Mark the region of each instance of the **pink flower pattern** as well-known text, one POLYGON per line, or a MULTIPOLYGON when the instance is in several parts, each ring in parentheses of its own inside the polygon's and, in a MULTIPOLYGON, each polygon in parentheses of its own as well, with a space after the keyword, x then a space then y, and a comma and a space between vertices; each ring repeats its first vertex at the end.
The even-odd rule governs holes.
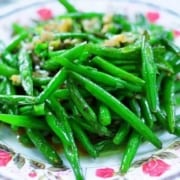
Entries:
POLYGON ((180 30, 174 30, 173 32, 175 37, 180 37, 180 30))
POLYGON ((106 178, 113 177, 114 173, 114 169, 110 168, 102 168, 100 169, 96 169, 96 175, 97 177, 106 178))
POLYGON ((154 23, 156 23, 159 18, 160 18, 160 14, 158 12, 154 12, 151 11, 147 12, 146 16, 149 21, 149 22, 154 23))
POLYGON ((29 171, 29 175, 28 173, 29 177, 33 178, 37 176, 37 174, 33 169, 30 173, 29 171))
POLYGON ((0 166, 6 166, 12 158, 12 156, 9 152, 3 151, 5 150, 0 149, 0 166))
POLYGON ((144 173, 149 175, 150 176, 155 176, 153 177, 160 176, 166 172, 166 171, 170 169, 170 165, 166 163, 160 159, 159 159, 151 158, 153 159, 149 159, 147 162, 143 163, 142 168, 142 169, 144 173))
POLYGON ((52 13, 51 9, 47 8, 42 8, 38 9, 37 13, 39 16, 41 20, 48 20, 52 18, 53 17, 53 13, 52 13))

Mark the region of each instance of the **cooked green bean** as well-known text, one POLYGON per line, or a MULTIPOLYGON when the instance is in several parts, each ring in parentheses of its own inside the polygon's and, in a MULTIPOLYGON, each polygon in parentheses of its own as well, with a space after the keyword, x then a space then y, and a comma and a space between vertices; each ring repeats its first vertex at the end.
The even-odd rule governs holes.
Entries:
POLYGON ((103 104, 100 104, 99 109, 98 119, 100 123, 104 126, 106 126, 110 125, 112 120, 110 110, 109 112, 109 108, 106 108, 108 107, 103 104))
POLYGON ((160 140, 158 138, 142 121, 131 111, 119 101, 114 97, 112 96, 107 92, 102 89, 102 88, 86 78, 76 73, 72 72, 70 74, 81 83, 82 83, 85 88, 94 96, 109 107, 111 109, 115 112, 126 121, 140 134, 148 140, 157 147, 160 148, 161 148, 162 145, 160 140))
POLYGON ((172 76, 168 77, 165 77, 164 81, 163 92, 163 103, 165 104, 163 104, 165 111, 167 115, 167 123, 169 131, 172 133, 174 132, 175 124, 175 112, 174 107, 175 103, 174 92, 174 79, 173 81, 174 77, 172 76))
POLYGON ((35 118, 36 117, 26 116, 20 115, 4 114, 0 114, 0 121, 1 121, 8 124, 14 125, 20 127, 32 128, 37 129, 47 130, 47 125, 40 120, 35 118))
MULTIPOLYGON (((60 57, 64 57, 70 60, 73 60, 79 57, 86 47, 86 42, 82 43, 81 43, 72 48, 65 51, 61 54, 60 53, 60 57)), ((59 62, 60 60, 59 55, 54 55, 54 57, 52 56, 50 60, 46 61, 44 64, 44 68, 48 69, 53 70, 59 69, 61 66, 59 62)))
POLYGON ((26 93, 31 96, 33 95, 33 88, 32 71, 32 64, 29 54, 28 54, 26 49, 24 48, 22 48, 19 53, 18 63, 19 65, 19 69, 22 85, 26 93))
POLYGON ((98 38, 91 34, 85 33, 56 33, 54 36, 56 39, 59 38, 63 40, 63 39, 72 38, 80 38, 78 39, 88 40, 92 42, 97 43, 101 42, 101 39, 98 38))
POLYGON ((141 48, 142 54, 142 72, 143 78, 145 81, 146 82, 145 87, 146 94, 147 100, 151 110, 154 112, 157 110, 158 100, 156 85, 156 66, 154 62, 153 54, 152 49, 149 43, 146 39, 144 35, 143 37, 142 44, 142 50, 141 48))
POLYGON ((101 83, 114 87, 122 88, 126 88, 133 91, 141 91, 141 87, 131 84, 127 82, 116 77, 114 77, 110 75, 97 70, 97 69, 91 67, 73 63, 69 61, 69 60, 65 58, 61 58, 61 60, 62 61, 58 62, 67 68, 74 71, 79 73, 90 78, 95 81, 101 83))
POLYGON ((109 62, 97 56, 98 57, 93 58, 93 60, 92 61, 107 72, 115 76, 131 82, 141 86, 144 85, 145 82, 140 78, 122 69, 117 67, 109 62))
POLYGON ((125 150, 122 158, 121 165, 120 169, 121 173, 126 173, 130 167, 133 159, 134 159, 134 155, 135 156, 141 141, 142 137, 141 135, 134 131, 133 132, 130 137, 128 141, 127 146, 125 150))
POLYGON ((125 60, 132 59, 136 59, 138 58, 140 53, 140 49, 141 47, 139 41, 138 43, 132 44, 122 48, 117 49, 119 48, 108 47, 102 46, 98 44, 88 44, 88 48, 89 52, 95 55, 104 57, 119 59, 117 60, 122 60, 127 59, 125 60))
POLYGON ((73 81, 71 80, 73 79, 68 79, 67 84, 68 82, 67 86, 70 94, 70 96, 73 102, 76 106, 78 110, 86 121, 88 122, 86 123, 93 124, 95 126, 96 126, 98 122, 97 121, 97 117, 94 111, 85 100, 81 95, 77 87, 73 81))
POLYGON ((128 123, 123 123, 118 130, 115 135, 113 139, 113 143, 118 145, 124 142, 130 130, 130 127, 128 123))
POLYGON ((33 114, 35 116, 40 116, 45 115, 45 113, 44 104, 37 104, 35 105, 27 105, 19 108, 19 112, 22 114, 26 115, 30 115, 33 114))
POLYGON ((68 2, 68 0, 57 0, 66 8, 67 12, 77 12, 78 11, 73 5, 68 2))
POLYGON ((97 156, 97 152, 94 147, 92 143, 90 141, 88 137, 85 132, 81 129, 81 127, 77 125, 77 124, 72 121, 70 121, 70 122, 72 129, 74 132, 75 137, 79 140, 84 147, 87 152, 93 157, 96 158, 97 156))
POLYGON ((65 81, 66 77, 66 70, 64 69, 60 69, 56 74, 51 80, 48 84, 46 88, 40 93, 36 100, 39 103, 43 103, 57 88, 65 81))
POLYGON ((145 121, 148 126, 148 127, 152 128, 154 123, 154 120, 153 115, 150 110, 149 105, 150 104, 148 104, 146 99, 142 97, 140 100, 140 104, 142 111, 141 109, 142 116, 143 116, 145 121))
POLYGON ((1 61, 0 64, 0 75, 10 78, 11 76, 19 73, 17 69, 11 67, 1 61))
POLYGON ((102 18, 103 14, 104 13, 90 12, 73 12, 71 13, 66 13, 58 16, 58 19, 70 18, 77 19, 89 19, 99 17, 97 18, 102 18))
POLYGON ((69 124, 66 113, 63 107, 53 98, 50 99, 52 100, 47 101, 48 104, 55 114, 56 114, 57 118, 50 113, 47 113, 46 118, 47 122, 50 127, 60 139, 62 141, 64 148, 64 150, 66 157, 71 164, 72 167, 74 172, 77 179, 81 180, 81 179, 83 180, 83 177, 80 166, 79 161, 78 155, 78 151, 74 141, 73 135, 69 124))
POLYGON ((28 136, 31 140, 33 143, 37 148, 44 156, 49 162, 56 166, 57 166, 61 167, 63 163, 55 149, 53 149, 53 147, 49 144, 45 138, 40 132, 33 129, 28 128, 26 131, 28 136))
POLYGON ((67 89, 59 89, 54 92, 54 96, 60 100, 63 99, 68 99, 70 96, 69 90, 67 89))
POLYGON ((35 98, 34 96, 20 95, 0 95, 0 101, 1 103, 14 104, 35 104, 35 98))
POLYGON ((6 46, 5 51, 11 51, 15 49, 16 47, 17 49, 17 47, 28 35, 28 33, 23 31, 22 33, 21 31, 21 33, 16 36, 18 37, 16 37, 6 46))

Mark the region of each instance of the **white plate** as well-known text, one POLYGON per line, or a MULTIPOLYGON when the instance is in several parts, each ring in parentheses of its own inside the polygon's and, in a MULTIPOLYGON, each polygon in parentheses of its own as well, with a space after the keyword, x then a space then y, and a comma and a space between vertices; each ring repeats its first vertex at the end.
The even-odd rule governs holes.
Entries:
MULTIPOLYGON (((126 175, 122 176, 118 171, 121 155, 120 151, 112 152, 109 154, 104 154, 100 157, 96 159, 85 157, 81 157, 81 164, 86 180, 111 179, 126 179, 133 180, 146 179, 144 180, 153 179, 175 179, 180 177, 179 168, 180 170, 180 139, 167 133, 160 132, 158 135, 164 143, 164 149, 158 151, 149 143, 144 143, 139 149, 133 166, 126 175)), ((35 149, 24 147, 18 142, 16 136, 7 127, 1 126, 0 131, 0 179, 4 179, 8 178, 13 179, 66 179, 73 180, 74 177, 71 169, 59 169, 51 167, 44 159, 40 153, 35 149)), ((167 28, 173 30, 176 35, 176 43, 180 45, 180 26, 179 15, 166 9, 163 9, 152 4, 148 4, 136 1, 128 2, 130 1, 104 0, 99 1, 95 0, 80 0, 75 2, 77 8, 86 11, 117 12, 128 15, 129 17, 133 19, 134 15, 138 13, 142 13, 149 17, 154 23, 162 24, 167 28)), ((31 23, 33 19, 41 19, 42 17, 37 13, 40 9, 46 12, 51 12, 55 15, 65 11, 64 9, 60 4, 55 1, 40 1, 36 2, 25 3, 21 3, 17 5, 11 6, 0 16, 0 31, 1 39, 7 42, 10 40, 11 28, 11 24, 17 21, 25 25, 31 23)), ((65 164, 69 167, 68 163, 62 155, 65 164)))

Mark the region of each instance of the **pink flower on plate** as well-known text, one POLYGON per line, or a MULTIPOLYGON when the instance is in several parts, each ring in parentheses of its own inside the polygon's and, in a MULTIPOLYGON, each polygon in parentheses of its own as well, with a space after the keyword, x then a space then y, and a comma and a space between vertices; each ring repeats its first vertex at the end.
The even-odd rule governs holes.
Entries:
POLYGON ((30 173, 29 171, 29 175, 28 173, 29 177, 34 178, 38 175, 37 174, 33 169, 30 173))
POLYGON ((142 168, 142 169, 145 174, 149 174, 149 176, 156 176, 154 177, 160 176, 168 170, 170 169, 170 165, 159 159, 151 158, 153 159, 149 159, 147 162, 143 163, 142 168))
POLYGON ((101 169, 96 169, 96 176, 98 177, 105 178, 109 178, 113 176, 115 172, 114 173, 114 169, 110 168, 99 168, 101 169))
POLYGON ((0 166, 6 166, 12 158, 12 156, 9 152, 3 151, 5 150, 0 149, 0 166))
POLYGON ((41 19, 42 20, 48 20, 52 18, 53 16, 52 10, 48 8, 40 8, 42 9, 38 9, 37 12, 37 13, 41 19))
POLYGON ((160 18, 160 14, 157 12, 150 11, 148 12, 147 12, 146 16, 149 21, 149 22, 154 23, 160 18))
POLYGON ((173 32, 175 37, 180 37, 180 30, 174 30, 173 32))

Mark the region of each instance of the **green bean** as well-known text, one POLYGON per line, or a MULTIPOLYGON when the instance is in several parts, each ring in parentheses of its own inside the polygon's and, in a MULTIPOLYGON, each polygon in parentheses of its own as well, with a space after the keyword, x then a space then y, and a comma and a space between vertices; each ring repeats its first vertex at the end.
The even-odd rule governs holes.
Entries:
POLYGON ((12 26, 12 30, 13 28, 14 33, 19 34, 26 31, 25 27, 24 27, 17 23, 13 23, 12 26))
POLYGON ((145 82, 141 79, 130 73, 122 69, 117 67, 109 62, 105 61, 103 58, 96 56, 97 57, 93 58, 92 62, 99 66, 99 67, 103 69, 107 72, 115 76, 131 82, 141 86, 144 85, 145 82))
POLYGON ((123 123, 118 130, 113 138, 113 143, 117 145, 118 145, 122 144, 125 140, 130 130, 130 127, 128 123, 123 123))
POLYGON ((35 98, 34 96, 18 95, 0 95, 0 101, 1 103, 14 104, 35 104, 35 98))
MULTIPOLYGON (((1 80, 3 81, 0 83, 0 94, 1 94, 0 96, 6 96, 6 94, 8 95, 12 95, 16 93, 15 90, 15 89, 12 85, 10 81, 5 77, 1 80)), ((15 113, 17 109, 17 105, 13 104, 14 105, 6 104, 5 102, 5 104, 2 102, 3 105, 2 108, 1 107, 3 113, 13 114, 15 113)))
POLYGON ((127 32, 128 31, 130 31, 134 29, 134 27, 132 23, 131 24, 129 20, 128 22, 128 19, 124 16, 120 14, 116 14, 114 15, 113 16, 113 20, 116 24, 117 23, 121 25, 123 30, 127 32))
POLYGON ((133 160, 135 156, 139 146, 142 138, 141 138, 142 136, 136 132, 134 130, 130 137, 128 141, 127 146, 123 154, 122 161, 121 160, 121 165, 120 169, 121 173, 126 173, 130 167, 133 160))
MULTIPOLYGON (((140 134, 135 131, 134 130, 131 134, 131 135, 128 141, 127 145, 123 154, 122 160, 121 161, 121 165, 120 169, 121 173, 126 173, 130 167, 133 160, 135 156, 141 141, 142 137, 140 134)), ((138 103, 135 99, 131 99, 133 100, 130 100, 130 107, 136 115, 140 118, 141 118, 141 109, 138 103)))
POLYGON ((78 111, 86 121, 89 124, 97 131, 99 131, 99 133, 101 133, 106 136, 109 136, 109 133, 106 128, 101 125, 97 120, 97 119, 96 115, 94 111, 85 100, 80 93, 75 85, 72 80, 69 79, 68 82, 68 87, 70 95, 71 98, 78 111))
MULTIPOLYGON (((126 173, 130 167, 133 160, 135 156, 141 141, 142 137, 140 134, 133 130, 129 139, 121 161, 121 165, 120 169, 121 173, 126 173)), ((140 118, 141 118, 141 109, 137 100, 133 99, 131 100, 130 101, 130 107, 136 115, 140 118)))
POLYGON ((73 13, 68 13, 60 15, 56 18, 61 19, 67 18, 80 19, 86 19, 97 18, 95 17, 99 18, 102 18, 103 16, 103 14, 102 13, 94 12, 71 12, 73 13))
POLYGON ((170 65, 171 64, 166 61, 164 61, 162 62, 156 63, 158 69, 164 71, 165 71, 171 74, 174 74, 174 70, 172 66, 170 65))
POLYGON ((8 52, 6 52, 4 51, 2 55, 2 58, 5 64, 7 64, 11 67, 15 69, 18 69, 18 60, 16 59, 18 59, 17 56, 17 55, 12 54, 8 52))
POLYGON ((28 35, 28 33, 23 31, 24 32, 22 32, 19 34, 6 46, 5 51, 9 51, 10 52, 16 48, 28 35))
POLYGON ((67 59, 65 58, 61 58, 61 60, 62 61, 58 62, 67 68, 76 72, 80 73, 80 74, 90 78, 95 81, 101 83, 114 87, 122 88, 126 88, 133 91, 141 91, 141 87, 135 86, 137 85, 130 84, 125 81, 118 78, 112 76, 108 74, 101 72, 96 69, 89 66, 79 65, 81 64, 76 64, 71 62, 67 59))
POLYGON ((0 56, 4 63, 10 65, 12 67, 16 68, 17 66, 17 62, 13 55, 10 53, 6 51, 5 52, 5 47, 6 47, 4 43, 5 42, 0 41, 0 56))
POLYGON ((51 78, 51 77, 46 76, 48 77, 40 77, 36 76, 38 77, 34 76, 32 78, 34 85, 35 86, 39 86, 46 85, 50 82, 51 78))
POLYGON ((121 69, 123 69, 125 71, 129 72, 135 74, 133 75, 138 74, 138 75, 140 74, 136 72, 138 72, 138 68, 137 65, 122 65, 121 67, 120 65, 121 69))
POLYGON ((47 141, 43 135, 39 132, 33 129, 28 128, 26 131, 28 136, 33 143, 37 148, 44 156, 49 162, 56 166, 60 166, 61 167, 63 163, 55 149, 52 148, 52 147, 47 141))
POLYGON ((175 105, 179 106, 180 104, 180 93, 179 93, 175 95, 175 105))
POLYGON ((163 38, 163 42, 166 46, 180 57, 180 48, 177 46, 171 41, 166 38, 163 38))
POLYGON ((130 60, 117 60, 113 59, 109 60, 110 59, 106 58, 109 63, 113 63, 112 64, 121 68, 122 65, 137 65, 140 63, 138 61, 130 60))
POLYGON ((94 111, 81 95, 76 85, 75 84, 72 80, 73 79, 68 79, 67 84, 68 89, 70 94, 70 96, 73 102, 76 106, 78 110, 86 121, 90 124, 93 124, 95 126, 97 122, 97 119, 96 115, 94 111))
POLYGON ((50 58, 56 56, 60 56, 67 51, 69 50, 62 49, 62 50, 53 51, 49 51, 48 54, 48 55, 50 58))
POLYGON ((67 89, 59 89, 55 91, 53 95, 60 100, 65 99, 69 99, 70 95, 69 90, 67 89))
POLYGON ((40 116, 45 115, 44 104, 39 104, 35 105, 27 105, 20 108, 19 107, 19 112, 22 114, 29 115, 40 116))
POLYGON ((110 150, 118 149, 117 148, 118 146, 114 144, 113 143, 111 139, 106 139, 104 140, 103 140, 99 142, 98 142, 94 145, 96 150, 100 153, 103 152, 110 150))
POLYGON ((82 118, 76 117, 75 118, 71 117, 75 123, 76 123, 82 127, 80 128, 82 128, 88 132, 93 133, 91 134, 96 134, 100 136, 111 136, 111 132, 106 127, 102 126, 98 126, 98 130, 93 127, 95 126, 86 123, 82 118))
POLYGON ((176 80, 175 83, 175 91, 176 93, 180 93, 180 80, 176 80))
POLYGON ((151 111, 155 112, 157 110, 158 100, 156 85, 156 66, 154 62, 153 54, 152 49, 149 43, 145 38, 145 36, 143 36, 142 43, 142 47, 141 51, 142 55, 142 71, 143 79, 144 79, 146 83, 145 84, 145 88, 147 100, 150 107, 151 111))
POLYGON ((135 59, 139 58, 140 52, 140 43, 131 44, 125 47, 121 48, 106 47, 98 44, 89 43, 88 46, 88 51, 93 54, 99 56, 101 56, 105 58, 109 58, 121 60, 135 59))
POLYGON ((2 94, 9 95, 14 95, 16 93, 15 90, 14 85, 13 87, 11 83, 7 78, 3 78, 2 83, 1 81, 0 92, 1 96, 2 94))
POLYGON ((112 120, 110 111, 109 110, 104 104, 100 104, 99 109, 98 119, 100 123, 104 126, 106 126, 110 125, 112 120))
POLYGON ((55 33, 54 36, 56 39, 59 38, 63 40, 69 38, 76 38, 86 40, 88 40, 92 42, 97 43, 101 42, 101 39, 100 39, 89 33, 78 33, 80 32, 75 33, 69 32, 71 33, 65 32, 67 33, 55 33))
POLYGON ((178 136, 180 136, 180 114, 176 115, 175 119, 176 117, 176 122, 174 134, 178 136))
POLYGON ((82 64, 87 61, 90 55, 92 55, 87 51, 86 51, 82 52, 82 53, 76 61, 73 61, 78 64, 82 64))
POLYGON ((37 102, 39 103, 43 103, 57 88, 65 81, 66 77, 66 70, 64 69, 60 69, 56 74, 51 80, 48 84, 46 88, 40 93, 36 99, 37 102))
POLYGON ((141 118, 141 110, 140 106, 138 102, 135 98, 133 98, 129 100, 129 105, 131 110, 140 118, 141 118))
MULTIPOLYGON (((18 141, 24 145, 26 147, 33 147, 34 146, 32 142, 29 138, 27 134, 28 133, 22 133, 24 134, 19 134, 18 137, 18 141)), ((11 127, 11 129, 12 129, 12 128, 11 127)))
POLYGON ((148 104, 146 99, 142 97, 140 100, 140 104, 142 111, 141 110, 142 116, 143 116, 145 121, 148 126, 148 127, 152 128, 154 123, 154 120, 153 115, 150 110, 149 104, 148 104))
POLYGON ((70 163, 77 179, 82 180, 84 179, 80 168, 79 160, 78 155, 78 151, 74 141, 73 135, 67 117, 67 115, 63 107, 53 98, 50 98, 52 99, 47 101, 48 105, 53 111, 56 115, 58 119, 51 114, 52 113, 47 113, 46 118, 47 122, 50 127, 54 132, 61 140, 63 144, 64 150, 66 157, 70 163))
POLYGON ((18 71, 18 70, 14 68, 9 66, 1 61, 0 64, 0 75, 5 76, 9 78, 13 75, 16 74, 20 73, 18 71))
POLYGON ((134 129, 146 139, 156 146, 156 147, 161 148, 162 145, 160 140, 157 137, 141 120, 131 111, 124 105, 114 97, 107 92, 99 86, 94 83, 86 78, 74 72, 69 73, 84 86, 89 92, 113 111, 116 113, 132 126, 134 129))
POLYGON ((89 154, 90 155, 95 158, 96 158, 98 154, 97 153, 97 152, 92 144, 89 139, 87 135, 83 130, 82 128, 72 121, 70 121, 71 126, 73 131, 74 131, 74 135, 79 141, 83 146, 85 149, 89 154))
POLYGON ((174 110, 175 106, 174 108, 175 103, 174 94, 174 77, 172 76, 168 77, 165 77, 164 81, 163 94, 163 104, 165 111, 167 115, 167 125, 170 132, 172 133, 174 132, 175 124, 175 112, 174 110))
POLYGON ((68 0, 57 0, 66 8, 67 12, 78 12, 78 10, 71 4, 70 4, 68 0))
POLYGON ((38 119, 34 118, 36 117, 26 116, 20 115, 4 114, 0 114, 0 121, 1 121, 8 124, 13 125, 20 127, 24 127, 29 128, 38 129, 47 130, 47 125, 43 122, 38 119))
POLYGON ((22 48, 19 53, 18 62, 19 66, 19 70, 22 84, 22 86, 27 94, 31 96, 33 95, 33 88, 32 71, 32 64, 29 54, 28 54, 26 49, 24 48, 22 48))
POLYGON ((159 109, 155 112, 155 115, 157 119, 163 127, 164 128, 169 131, 169 128, 168 130, 167 125, 166 120, 167 122, 166 118, 166 114, 159 109))
POLYGON ((52 70, 55 70, 59 68, 60 67, 61 67, 60 63, 58 62, 60 61, 59 58, 60 57, 64 57, 70 60, 73 60, 79 57, 85 49, 86 47, 86 42, 82 43, 81 43, 72 48, 67 50, 59 56, 58 55, 53 57, 49 60, 44 63, 44 68, 52 70))

